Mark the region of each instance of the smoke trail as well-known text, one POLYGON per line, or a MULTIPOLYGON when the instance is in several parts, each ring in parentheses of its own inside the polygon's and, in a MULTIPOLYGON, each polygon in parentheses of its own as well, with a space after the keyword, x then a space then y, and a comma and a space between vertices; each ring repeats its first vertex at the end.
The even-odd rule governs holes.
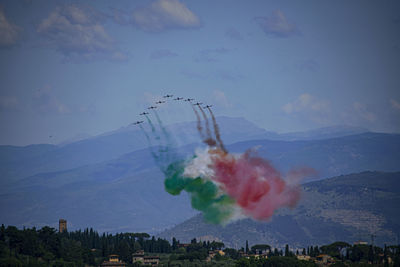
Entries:
MULTIPOLYGON (((214 151, 213 160, 214 164, 212 167, 215 173, 214 180, 221 184, 223 189, 231 198, 235 199, 236 203, 240 206, 244 214, 258 220, 267 220, 272 216, 275 210, 281 207, 294 207, 297 203, 300 197, 300 187, 296 184, 288 185, 285 181, 280 173, 267 160, 253 155, 249 152, 235 157, 235 156, 228 154, 214 151)), ((308 173, 304 173, 303 176, 308 173)))
POLYGON ((163 133, 165 138, 169 144, 170 142, 171 144, 170 136, 166 130, 166 128, 164 127, 162 122, 156 110, 153 110, 157 119, 159 126, 163 133))
POLYGON ((162 122, 156 110, 153 110, 157 120, 160 128, 164 136, 165 142, 166 142, 164 146, 160 146, 159 151, 159 157, 160 159, 158 160, 161 165, 160 169, 164 171, 165 168, 168 168, 168 166, 171 162, 176 161, 178 157, 173 145, 170 135, 167 131, 162 122))
POLYGON ((150 118, 148 117, 150 116, 145 115, 145 116, 147 120, 147 121, 151 127, 152 134, 153 134, 158 141, 160 138, 160 136, 156 134, 156 130, 155 127, 152 122, 150 118))
POLYGON ((215 184, 211 181, 203 179, 200 177, 193 178, 184 176, 185 162, 180 161, 170 164, 165 172, 166 177, 164 184, 167 192, 173 195, 177 195, 181 193, 181 191, 185 191, 189 193, 191 200, 192 207, 203 212, 203 215, 206 221, 217 224, 227 221, 232 216, 234 200, 225 194, 223 194, 215 184))
POLYGON ((216 142, 212 137, 211 131, 209 125, 208 119, 204 111, 201 107, 199 104, 198 106, 201 112, 204 119, 206 128, 206 134, 207 134, 206 138, 202 141, 211 147, 215 146, 216 144, 216 142))
POLYGON ((194 106, 194 105, 189 102, 190 106, 191 105, 194 112, 196 116, 197 122, 197 129, 202 139, 206 138, 205 137, 203 131, 203 129, 201 123, 201 119, 198 112, 197 111, 194 106))
POLYGON ((214 115, 210 107, 207 107, 208 110, 211 116, 213 123, 214 131, 216 138, 216 139, 221 150, 227 153, 227 152, 226 148, 225 148, 220 136, 219 127, 217 123, 214 115))
MULTIPOLYGON (((202 212, 206 221, 213 223, 222 224, 237 218, 249 217, 258 220, 265 221, 269 219, 278 208, 285 207, 294 207, 300 198, 301 190, 299 184, 301 178, 313 174, 314 170, 307 168, 293 169, 284 176, 267 160, 257 156, 251 150, 241 154, 230 154, 225 148, 221 138, 218 124, 212 110, 207 106, 213 125, 215 139, 212 134, 206 112, 199 106, 200 112, 191 104, 197 120, 197 129, 203 142, 208 145, 206 149, 196 151, 194 156, 188 159, 179 158, 170 136, 163 124, 157 112, 153 110, 161 130, 161 137, 157 132, 149 117, 146 116, 153 133, 158 138, 161 148, 153 156, 157 164, 165 176, 164 185, 167 192, 173 195, 177 195, 184 191, 190 196, 192 208, 202 212), (205 121, 205 130, 202 126, 201 115, 205 121)), ((151 139, 141 126, 150 145, 151 139)))
POLYGON ((150 150, 151 154, 153 157, 154 158, 157 160, 158 158, 157 154, 154 152, 152 146, 153 148, 152 143, 150 137, 144 129, 140 123, 139 125, 140 129, 141 129, 145 136, 149 145, 150 150))

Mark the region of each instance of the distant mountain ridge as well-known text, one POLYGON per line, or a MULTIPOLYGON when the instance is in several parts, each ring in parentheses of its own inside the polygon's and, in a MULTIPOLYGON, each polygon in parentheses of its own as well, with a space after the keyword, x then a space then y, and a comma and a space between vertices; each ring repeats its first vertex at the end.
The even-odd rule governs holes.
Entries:
POLYGON ((205 223, 200 214, 174 227, 159 234, 160 237, 170 239, 174 237, 183 242, 187 242, 196 237, 201 240, 210 239, 220 240, 228 246, 237 248, 244 247, 247 239, 250 246, 256 244, 268 244, 274 247, 284 247, 286 243, 293 247, 301 248, 311 245, 318 245, 327 244, 337 241, 343 241, 351 243, 360 240, 371 242, 371 235, 374 235, 374 244, 398 244, 398 238, 400 234, 400 214, 398 210, 400 203, 400 172, 391 173, 373 172, 364 172, 353 174, 326 179, 322 181, 308 183, 304 185, 304 191, 302 199, 298 206, 292 210, 288 209, 279 210, 269 222, 259 222, 248 219, 240 220, 225 226, 221 226, 205 223))
MULTIPOLYGON (((127 153, 148 147, 145 136, 137 126, 131 125, 107 133, 58 146, 45 144, 33 145, 23 147, 9 146, 0 146, 0 185, 4 185, 10 182, 14 182, 19 179, 40 173, 60 171, 90 164, 93 164, 115 159, 127 153)), ((282 140, 290 140, 311 135, 306 133, 282 134, 267 131, 242 118, 217 117, 223 139, 226 144, 231 144, 237 142, 259 139, 282 140)), ((177 146, 181 146, 193 143, 200 143, 200 138, 196 128, 196 122, 177 123, 166 126, 177 146)), ((341 127, 338 131, 334 126, 331 130, 335 133, 335 137, 339 137, 357 131, 341 127)), ((318 138, 318 134, 311 134, 318 140, 327 134, 322 135, 318 138)), ((150 132, 149 125, 144 125, 145 129, 150 132)), ((314 133, 318 132, 318 130, 313 130, 314 133)), ((326 129, 321 131, 326 133, 326 129)))
MULTIPOLYGON (((68 219, 74 228, 83 228, 90 225, 101 231, 145 231, 154 233, 181 222, 195 214, 186 195, 175 197, 165 192, 163 182, 164 178, 154 162, 148 149, 141 149, 123 155, 115 159, 59 171, 38 173, 18 180, 0 187, 0 222, 18 226, 29 226, 55 224, 60 216, 68 219), (105 214, 98 220, 98 214, 105 214)), ((257 154, 267 158, 284 173, 289 169, 302 164, 316 169, 321 172, 319 179, 340 174, 347 174, 361 170, 400 171, 400 135, 366 133, 358 135, 322 140, 304 141, 284 141, 256 140, 239 142, 226 146, 232 153, 243 152, 250 148, 258 147, 257 154)), ((179 148, 182 157, 192 156, 197 144, 190 144, 179 148)), ((54 149, 51 145, 48 149, 54 149)))
MULTIPOLYGON (((157 232, 189 218, 195 214, 186 195, 175 197, 164 192, 162 174, 156 166, 151 156, 145 136, 137 127, 130 126, 123 129, 60 146, 50 145, 32 145, 24 147, 0 146, 0 223, 22 226, 56 225, 58 217, 67 217, 72 228, 83 228, 89 225, 101 231, 138 231, 157 232), (99 221, 98 214, 104 214, 99 221)), ((390 171, 400 171, 400 135, 392 134, 364 133, 348 136, 349 131, 344 129, 334 132, 337 136, 341 130, 344 136, 327 139, 286 141, 265 139, 265 135, 274 135, 241 118, 231 118, 223 117, 218 119, 222 135, 228 150, 234 153, 242 153, 249 149, 255 149, 260 156, 268 159, 284 174, 293 167, 306 166, 315 168, 319 173, 318 179, 367 170, 390 171)), ((202 145, 194 122, 167 126, 183 159, 193 155, 194 149, 202 145)))

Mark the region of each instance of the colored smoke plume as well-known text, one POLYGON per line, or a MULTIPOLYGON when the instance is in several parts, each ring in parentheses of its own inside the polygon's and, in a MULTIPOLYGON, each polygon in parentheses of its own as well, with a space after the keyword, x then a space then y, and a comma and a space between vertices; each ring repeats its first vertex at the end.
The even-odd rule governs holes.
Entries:
MULTIPOLYGON (((299 183, 302 178, 316 173, 312 168, 300 168, 291 170, 285 175, 278 171, 269 161, 258 156, 251 150, 241 154, 233 154, 228 152, 224 145, 220 134, 219 127, 210 106, 206 106, 209 112, 214 127, 214 138, 211 131, 206 114, 199 104, 198 107, 204 120, 202 121, 199 113, 192 103, 192 108, 197 120, 196 127, 206 148, 196 150, 193 157, 187 158, 180 156, 173 144, 171 137, 158 114, 154 111, 158 124, 158 128, 153 124, 150 118, 146 116, 153 136, 158 142, 158 153, 151 150, 154 159, 165 176, 164 184, 167 192, 173 195, 177 195, 184 191, 189 194, 192 207, 202 212, 206 221, 218 224, 224 224, 239 218, 249 217, 258 220, 265 221, 269 219, 277 209, 284 207, 294 207, 300 199, 301 191, 299 183), (205 130, 201 124, 205 123, 205 130)), ((151 147, 150 139, 144 128, 140 127, 144 132, 151 147)))

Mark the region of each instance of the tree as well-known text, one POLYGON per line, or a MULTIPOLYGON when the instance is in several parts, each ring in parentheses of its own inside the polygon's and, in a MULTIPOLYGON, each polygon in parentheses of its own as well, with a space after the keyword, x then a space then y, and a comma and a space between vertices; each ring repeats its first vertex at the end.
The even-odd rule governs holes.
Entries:
POLYGON ((249 253, 249 249, 248 240, 246 240, 246 246, 245 251, 247 255, 249 253))
POLYGON ((210 248, 216 250, 220 250, 225 246, 223 242, 221 242, 213 241, 212 243, 211 241, 210 248))
POLYGON ((290 245, 286 244, 285 249, 285 256, 287 257, 291 256, 291 254, 289 250, 289 246, 290 245))
POLYGON ((172 239, 172 250, 176 250, 178 247, 179 242, 175 240, 177 239, 174 237, 172 239))
POLYGON ((264 253, 264 252, 272 250, 271 249, 271 247, 269 245, 265 244, 257 244, 251 247, 251 251, 255 254, 260 253, 264 253))

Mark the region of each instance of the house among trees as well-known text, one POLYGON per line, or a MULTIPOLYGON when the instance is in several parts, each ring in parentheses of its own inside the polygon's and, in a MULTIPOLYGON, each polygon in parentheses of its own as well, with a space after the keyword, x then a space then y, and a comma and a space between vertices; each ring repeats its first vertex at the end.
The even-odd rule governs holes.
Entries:
POLYGON ((299 260, 303 260, 310 261, 311 259, 312 258, 308 255, 297 255, 297 259, 299 260))
POLYGON ((127 265, 126 263, 120 260, 119 261, 119 256, 114 254, 115 255, 109 255, 109 260, 107 261, 105 261, 99 266, 104 267, 126 267, 127 265))
POLYGON ((144 251, 142 250, 140 250, 138 251, 132 255, 133 257, 132 261, 135 263, 137 262, 142 264, 145 265, 156 266, 159 264, 160 258, 157 256, 144 256, 144 251))
POLYGON ((324 264, 330 264, 335 262, 333 258, 330 256, 326 254, 321 254, 317 256, 316 257, 316 261, 321 263, 324 264))
POLYGON ((133 259, 132 258, 133 263, 138 262, 139 262, 143 263, 144 261, 144 250, 139 250, 137 251, 132 255, 133 259))
POLYGON ((359 241, 354 242, 354 245, 368 245, 368 242, 359 240, 359 241))

